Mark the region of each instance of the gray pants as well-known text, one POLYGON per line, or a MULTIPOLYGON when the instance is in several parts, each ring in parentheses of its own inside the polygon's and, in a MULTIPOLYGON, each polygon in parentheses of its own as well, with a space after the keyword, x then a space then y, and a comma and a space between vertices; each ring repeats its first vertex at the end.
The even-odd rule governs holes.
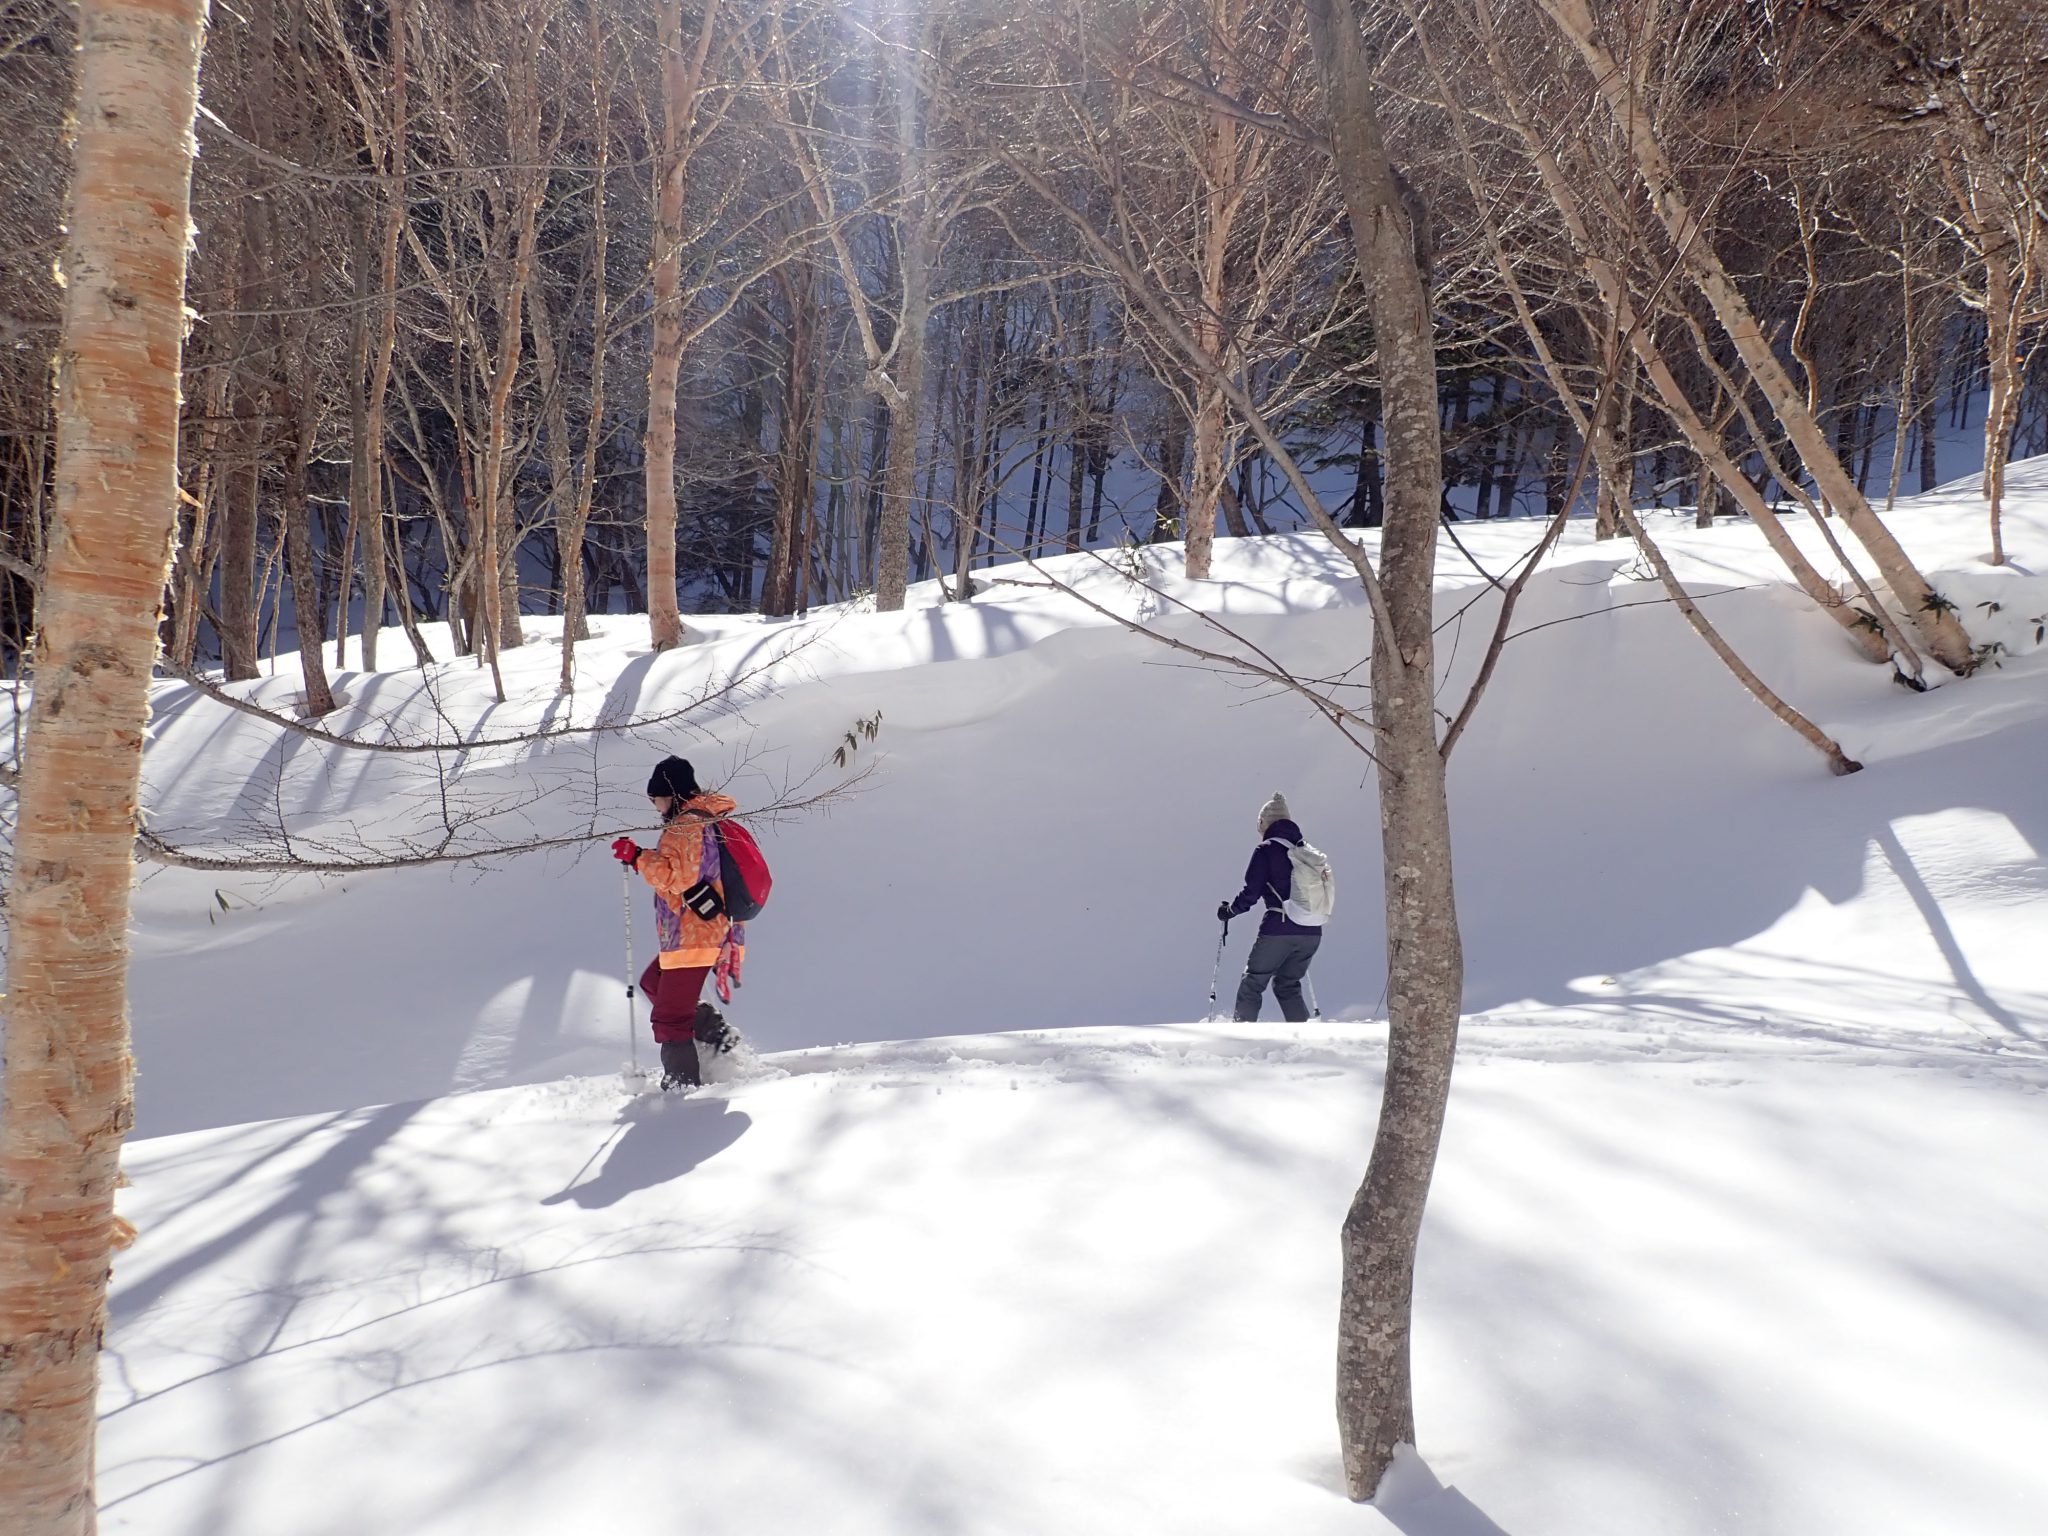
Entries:
POLYGON ((1321 941, 1321 935, 1260 934, 1254 941, 1238 991, 1235 1016, 1238 1021, 1254 1021, 1258 1018, 1265 989, 1270 981, 1286 1021, 1303 1022, 1310 1017, 1303 993, 1303 980, 1321 941))

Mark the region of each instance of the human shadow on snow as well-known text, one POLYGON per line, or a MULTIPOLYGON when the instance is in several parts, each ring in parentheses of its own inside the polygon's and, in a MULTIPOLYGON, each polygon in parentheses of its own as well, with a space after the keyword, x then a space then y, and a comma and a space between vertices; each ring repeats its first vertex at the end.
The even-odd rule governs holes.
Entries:
POLYGON ((564 1188, 539 1203, 550 1206, 569 1202, 587 1210, 610 1207, 630 1195, 678 1179, 734 1144, 751 1124, 751 1117, 719 1101, 706 1099, 673 1101, 643 1096, 629 1101, 619 1112, 619 1134, 600 1145, 599 1153, 608 1145, 611 1151, 594 1177, 582 1178, 598 1155, 596 1151, 564 1188))

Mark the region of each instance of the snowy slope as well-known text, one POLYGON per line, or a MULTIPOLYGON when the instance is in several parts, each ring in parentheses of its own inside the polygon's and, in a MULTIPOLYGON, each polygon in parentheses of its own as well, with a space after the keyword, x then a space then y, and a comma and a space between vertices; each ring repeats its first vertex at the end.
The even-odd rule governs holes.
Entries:
MULTIPOLYGON (((763 1049, 1072 1023, 1161 1023, 1205 1011, 1215 901, 1237 885, 1257 804, 1283 785, 1309 837, 1335 856, 1346 893, 1342 925, 1315 972, 1326 1013, 1372 1017, 1381 998, 1376 813, 1362 758, 1294 699, 1200 668, 1058 595, 1001 585, 967 608, 920 589, 903 615, 827 614, 802 625, 708 619, 714 642, 651 658, 641 622, 616 617, 582 654, 585 682, 571 705, 552 692, 560 653, 545 637, 507 658, 514 702, 497 708, 472 664, 343 680, 356 705, 329 724, 360 732, 382 717, 413 738, 657 712, 793 646, 769 693, 693 736, 679 730, 445 759, 459 793, 509 808, 500 836, 603 830, 583 850, 473 867, 292 883, 159 870, 138 895, 140 1127, 155 1133, 608 1069, 624 1042, 621 883, 603 845, 620 828, 646 829, 646 768, 674 748, 756 806, 796 779, 812 794, 847 775, 811 775, 856 718, 883 711, 874 775, 835 808, 761 830, 780 883, 772 918, 756 926, 741 1017, 763 1049), (370 995, 321 985, 323 970, 364 960, 390 982, 370 995), (1134 866, 1156 894, 1129 899, 1118 871, 1134 866), (222 1076, 219 1059, 272 1062, 275 1070, 222 1076), (235 976, 231 1007, 209 979, 235 976)), ((1829 916, 1859 892, 1889 901, 1910 890, 1915 817, 1958 815, 1973 794, 1985 877, 2035 867, 2048 838, 2031 778, 2047 716, 2037 652, 1956 688, 1914 698, 1853 656, 1780 577, 1748 527, 1694 534, 1668 519, 1674 555, 1716 615, 1768 679, 1874 769, 1839 783, 1737 689, 1618 544, 1592 544, 1581 527, 1522 603, 1521 630, 1452 766, 1471 1008, 1576 1002, 1582 978, 1644 973, 1774 934, 1778 950, 1827 949, 1865 926, 1829 916)), ((339 843, 429 814, 439 787, 419 760, 324 752, 168 684, 149 769, 153 824, 184 842, 226 843, 278 800, 339 843)), ((1359 667, 1365 613, 1337 557, 1313 535, 1221 544, 1215 583, 1163 583, 1302 670, 1334 676, 1359 667)), ((1455 548, 1442 554, 1449 707, 1460 698, 1491 626, 1491 592, 1455 548)), ((1959 490, 1897 520, 1940 567, 1970 565, 1986 540, 1975 499, 1959 490)), ((1213 646, 1217 634, 1086 556, 1051 563, 1102 602, 1213 646)), ((1977 569, 1965 581, 2021 593, 1998 617, 2015 653, 2032 643, 2026 617, 2048 611, 2041 579, 1977 569)), ((1528 523, 1462 530, 1480 563, 1498 573, 1536 536, 1528 523)), ((1950 978, 1942 939, 1923 931, 1894 958, 1909 976, 1950 978)), ((2008 538, 2023 565, 2045 539, 2042 510, 2014 518, 2008 538)), ((2048 488, 2044 460, 2015 470, 2020 495, 2048 488)), ((297 688, 288 676, 254 690, 280 706, 297 688)))
MULTIPOLYGON (((544 836, 597 833, 589 847, 482 866, 276 882, 162 870, 138 892, 136 1246, 118 1271, 103 1483, 108 1530, 1094 1532, 2014 1532, 2048 1529, 2048 1303, 2043 1303, 2048 861, 2048 664, 2031 624, 2047 599, 2048 462, 2017 466, 2008 570, 1984 569, 1981 506, 1961 485, 1901 510, 1894 524, 2004 664, 1920 697, 1859 662, 1779 578, 1750 528, 1659 526, 1684 576, 1763 674, 1869 766, 1844 781, 1740 693, 1619 547, 1574 533, 1531 587, 1498 680, 1452 764, 1469 1020, 1419 1287, 1421 1448, 1451 1493, 1359 1511, 1338 1494, 1329 1405, 1336 1227, 1369 1147, 1383 1039, 1375 809, 1363 759, 1295 700, 1169 654, 1059 593, 1000 583, 965 609, 920 589, 906 613, 705 621, 710 640, 655 659, 623 618, 585 649, 574 702, 551 693, 559 652, 534 620, 500 708, 468 665, 341 680, 352 704, 330 726, 482 734, 673 707, 719 677, 801 645, 745 703, 703 727, 449 756, 445 785, 414 762, 316 748, 166 684, 149 766, 153 825, 191 844, 236 840, 276 803, 315 841, 398 836, 449 793, 544 836), (752 805, 810 778, 853 721, 880 709, 872 772, 832 809, 761 829, 779 881, 734 1015, 766 1054, 760 1076, 675 1105, 625 1096, 620 880, 600 844, 643 819, 646 766, 678 749, 752 805), (1217 900, 1237 884, 1258 803, 1277 786, 1341 871, 1344 900, 1314 977, 1327 1022, 1204 1026, 1217 900)), ((1334 677, 1359 665, 1365 614, 1328 548, 1297 536, 1219 545, 1218 580, 1147 593, 1087 556, 1048 567, 1115 611, 1215 647, 1220 637, 1176 598, 1302 670, 1334 677)), ((1453 709, 1492 622, 1486 579, 1447 546, 1439 580, 1453 709)), ((1458 530, 1480 568, 1502 572, 1535 533, 1519 524, 1458 530)))

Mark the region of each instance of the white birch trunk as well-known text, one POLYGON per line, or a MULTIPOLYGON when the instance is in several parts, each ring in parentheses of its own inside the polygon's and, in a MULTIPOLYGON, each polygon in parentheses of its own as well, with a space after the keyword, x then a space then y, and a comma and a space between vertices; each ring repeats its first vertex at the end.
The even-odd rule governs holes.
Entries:
POLYGON ((120 1146, 132 1120, 126 986, 128 923, 143 735, 176 507, 180 361, 194 115, 205 0, 80 0, 78 98, 59 370, 57 492, 39 615, 39 659, 19 790, 0 1128, 0 1527, 14 1536, 81 1536, 96 1529, 93 1463, 97 1359, 105 1326, 106 1288, 119 1225, 113 1210, 120 1146))
POLYGON ((364 468, 362 528, 365 603, 362 637, 363 670, 374 673, 387 588, 383 492, 386 401, 395 347, 399 244, 406 217, 407 125, 406 121, 407 47, 411 22, 407 0, 391 0, 388 17, 391 117, 386 154, 385 216, 380 250, 378 328, 367 387, 361 458, 364 468))
POLYGON ((907 596, 910 535, 925 388, 926 335, 932 311, 933 218, 929 170, 923 131, 924 57, 931 51, 935 22, 927 11, 914 37, 906 25, 897 41, 894 64, 901 205, 898 212, 902 305, 893 342, 892 386, 883 389, 890 411, 878 542, 875 591, 877 611, 901 611, 907 596))
POLYGON ((684 636, 677 598, 675 465, 677 389, 684 330, 681 295, 682 218, 690 149, 690 120, 717 17, 717 0, 707 0, 694 50, 686 61, 682 48, 682 0, 662 0, 659 31, 663 81, 661 148, 657 159, 653 264, 653 344, 650 350, 648 409, 645 433, 646 563, 651 646, 658 651, 680 644, 684 636))

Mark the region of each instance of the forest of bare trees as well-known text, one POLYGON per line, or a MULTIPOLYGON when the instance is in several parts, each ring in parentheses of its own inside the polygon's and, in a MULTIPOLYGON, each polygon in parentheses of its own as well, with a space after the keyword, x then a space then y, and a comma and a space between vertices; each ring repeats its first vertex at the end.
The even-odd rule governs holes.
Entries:
MULTIPOLYGON (((1189 574, 1206 573, 1210 538, 1300 525, 1306 509, 1222 382, 1194 367, 1074 222, 1106 234, 1355 525, 1376 525, 1384 503, 1374 333, 1320 131, 1303 9, 1287 0, 855 9, 816 2, 578 5, 566 0, 298 0, 215 13, 204 62, 181 437, 182 526, 164 639, 172 662, 249 678, 281 646, 305 659, 310 714, 324 711, 329 670, 376 664, 380 628, 490 663, 531 613, 648 612, 657 646, 678 643, 689 608, 787 613, 868 593, 889 608, 920 578, 970 598, 973 568, 1016 553, 1184 538, 1189 574)), ((1956 473, 1962 431, 2023 453, 2048 448, 2048 391, 2035 347, 2048 306, 2048 112, 2038 88, 2043 20, 2020 3, 1596 6, 1547 0, 1406 0, 1367 11, 1392 156, 1430 245, 1448 509, 1461 518, 1557 511, 1589 439, 1588 507, 1617 535, 1621 509, 1655 503, 1756 519, 1784 550, 1793 578, 1874 658, 1968 670, 1972 642, 1882 528, 1883 504, 1956 473), (1800 557, 1779 525, 1819 514, 1868 583, 1837 586, 1800 557)), ((74 21, 56 0, 15 0, 0 12, 0 97, 10 161, 0 213, 1 638, 16 656, 29 635, 53 462, 50 394, 74 21)), ((1995 555, 2003 453, 1986 453, 1987 546, 1995 555)))

